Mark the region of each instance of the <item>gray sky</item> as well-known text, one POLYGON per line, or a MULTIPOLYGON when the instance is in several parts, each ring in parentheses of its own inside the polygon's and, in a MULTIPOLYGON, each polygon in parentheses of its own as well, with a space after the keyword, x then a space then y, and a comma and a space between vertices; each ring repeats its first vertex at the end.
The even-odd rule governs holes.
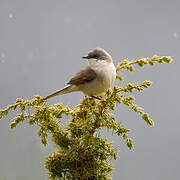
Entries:
MULTIPOLYGON (((113 175, 113 180, 129 180, 133 179, 138 180, 179 180, 180 162, 179 128, 180 124, 179 117, 179 83, 176 78, 180 76, 179 68, 180 48, 180 10, 179 12, 180 2, 177 0, 110 0, 93 0, 89 1, 79 0, 28 0, 0 0, 0 89, 1 109, 13 103, 17 97, 25 98, 31 98, 37 94, 44 96, 64 86, 71 76, 87 64, 80 58, 91 49, 97 47, 101 47, 107 50, 112 56, 116 65, 124 58, 133 59, 139 57, 151 57, 156 54, 161 56, 166 55, 173 56, 174 62, 170 65, 157 65, 155 68, 149 67, 142 69, 137 68, 135 72, 131 73, 122 72, 126 77, 126 82, 140 82, 144 80, 152 80, 154 85, 140 94, 136 94, 138 104, 145 108, 145 110, 151 114, 151 118, 155 121, 155 127, 151 128, 146 125, 136 113, 130 111, 125 107, 119 105, 116 115, 128 128, 132 129, 130 135, 133 139, 135 144, 135 149, 130 152, 117 136, 110 139, 117 145, 121 143, 120 159, 114 163, 115 171, 113 175)), ((44 180, 47 176, 47 172, 42 164, 45 155, 54 150, 53 145, 43 148, 37 135, 38 128, 32 127, 22 124, 14 130, 9 130, 9 124, 14 114, 10 114, 7 118, 0 121, 0 180, 44 180)), ((70 103, 72 107, 80 102, 83 97, 82 93, 76 93, 54 98, 48 102, 53 103, 62 102, 66 104, 70 103)))

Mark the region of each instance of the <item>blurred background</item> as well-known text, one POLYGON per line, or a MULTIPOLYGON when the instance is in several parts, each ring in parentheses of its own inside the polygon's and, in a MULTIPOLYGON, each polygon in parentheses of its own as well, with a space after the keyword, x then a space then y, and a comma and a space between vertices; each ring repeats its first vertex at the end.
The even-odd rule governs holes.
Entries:
MULTIPOLYGON (((113 180, 129 180, 133 179, 138 180, 179 180, 180 162, 180 146, 179 141, 180 133, 179 128, 180 124, 179 105, 179 81, 177 80, 180 75, 179 68, 180 64, 179 60, 180 56, 180 23, 179 19, 180 15, 180 1, 176 0, 113 0, 109 1, 105 0, 93 0, 89 1, 79 0, 30 0, 0 0, 0 109, 4 108, 8 105, 14 103, 17 97, 28 99, 32 99, 35 94, 45 96, 63 87, 72 75, 86 65, 86 62, 81 59, 90 50, 96 47, 102 47, 111 54, 116 65, 127 57, 130 60, 141 57, 152 57, 153 55, 166 56, 171 56, 174 60, 172 64, 158 64, 154 67, 137 68, 133 73, 122 71, 120 74, 125 76, 125 81, 122 85, 128 82, 133 82, 138 83, 145 80, 150 80, 154 83, 150 88, 141 93, 136 93, 137 104, 144 107, 145 111, 150 113, 151 117, 155 122, 155 127, 148 127, 138 115, 122 105, 117 108, 116 115, 117 119, 123 122, 124 125, 131 129, 130 137, 133 138, 135 149, 130 151, 119 137, 110 137, 110 140, 116 145, 120 145, 120 156, 117 161, 113 161, 114 167, 113 180)), ((26 123, 22 124, 13 130, 8 129, 12 117, 16 114, 12 113, 7 117, 0 121, 0 180, 42 180, 47 179, 48 173, 43 165, 43 161, 48 154, 56 150, 52 144, 44 148, 40 143, 39 137, 37 136, 38 128, 34 127, 29 127, 26 123)), ((72 108, 81 101, 84 96, 80 93, 75 93, 58 97, 48 100, 49 103, 56 103, 61 102, 65 104, 70 104, 72 108)))

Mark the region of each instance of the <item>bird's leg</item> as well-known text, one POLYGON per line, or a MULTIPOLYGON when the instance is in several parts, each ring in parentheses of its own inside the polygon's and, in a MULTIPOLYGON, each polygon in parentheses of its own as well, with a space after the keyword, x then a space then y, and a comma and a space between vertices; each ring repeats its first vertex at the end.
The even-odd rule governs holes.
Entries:
POLYGON ((90 97, 98 100, 101 100, 101 98, 97 96, 92 96, 90 97))
MULTIPOLYGON (((101 98, 97 96, 92 96, 88 97, 90 99, 94 99, 101 100, 101 98)), ((87 98, 87 96, 84 97, 87 98)))
POLYGON ((85 95, 85 98, 87 98, 91 100, 92 99, 94 98, 90 97, 89 97, 85 95))

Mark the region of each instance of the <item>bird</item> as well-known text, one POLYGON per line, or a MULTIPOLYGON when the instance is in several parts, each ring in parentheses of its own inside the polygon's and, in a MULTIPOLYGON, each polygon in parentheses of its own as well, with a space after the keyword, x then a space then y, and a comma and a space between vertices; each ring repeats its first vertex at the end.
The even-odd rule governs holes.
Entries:
POLYGON ((103 95, 109 88, 111 88, 115 80, 116 76, 116 69, 112 59, 111 55, 103 49, 101 48, 96 48, 90 51, 89 51, 87 56, 83 56, 82 58, 88 61, 88 65, 73 76, 69 81, 65 87, 43 98, 43 100, 46 100, 53 97, 69 93, 80 91, 86 96, 90 97, 94 97, 98 99, 98 97, 103 95))

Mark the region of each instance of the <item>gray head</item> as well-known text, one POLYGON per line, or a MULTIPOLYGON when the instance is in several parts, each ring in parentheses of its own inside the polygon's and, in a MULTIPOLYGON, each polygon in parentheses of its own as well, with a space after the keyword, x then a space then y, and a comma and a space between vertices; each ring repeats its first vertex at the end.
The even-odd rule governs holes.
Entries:
POLYGON ((104 49, 100 48, 96 48, 92 50, 88 53, 88 55, 84 57, 81 58, 88 59, 103 60, 105 60, 109 62, 112 62, 112 58, 104 49))

